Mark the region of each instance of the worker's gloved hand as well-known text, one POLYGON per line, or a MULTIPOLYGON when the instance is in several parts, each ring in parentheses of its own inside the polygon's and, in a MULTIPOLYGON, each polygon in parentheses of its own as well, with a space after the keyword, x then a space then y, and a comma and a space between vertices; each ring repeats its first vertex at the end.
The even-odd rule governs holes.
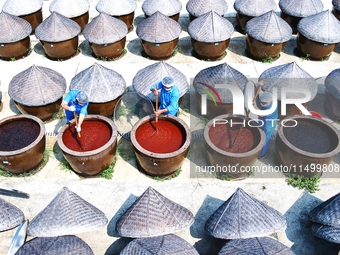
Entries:
POLYGON ((155 96, 159 95, 158 94, 158 90, 154 89, 152 91, 155 96))
POLYGON ((77 133, 78 131, 78 134, 81 130, 81 126, 76 126, 75 128, 77 133))
POLYGON ((76 110, 74 105, 70 105, 72 106, 69 106, 69 111, 73 112, 74 111, 76 110))

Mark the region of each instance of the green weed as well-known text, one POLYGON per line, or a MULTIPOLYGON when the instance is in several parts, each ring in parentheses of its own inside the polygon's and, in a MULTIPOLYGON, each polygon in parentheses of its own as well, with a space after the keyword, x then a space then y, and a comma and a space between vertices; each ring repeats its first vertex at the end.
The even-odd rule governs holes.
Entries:
POLYGON ((109 167, 102 172, 100 173, 99 177, 109 180, 112 178, 114 171, 114 167, 116 163, 116 157, 113 163, 109 165, 109 167))
POLYGON ((158 176, 154 176, 153 179, 157 182, 162 181, 160 182, 164 182, 164 179, 158 176))
POLYGON ((231 181, 234 179, 226 176, 216 176, 216 178, 224 181, 231 181))
POLYGON ((62 168, 60 169, 66 172, 72 172, 72 168, 65 158, 64 157, 61 161, 60 159, 59 166, 62 168))
POLYGON ((173 56, 177 55, 178 51, 178 47, 177 46, 174 50, 173 54, 171 55, 173 56))
POLYGON ((179 176, 182 171, 182 169, 180 168, 178 169, 172 174, 168 176, 163 177, 155 176, 151 178, 157 181, 157 182, 159 181, 163 182, 167 180, 170 180, 178 176, 179 176))
POLYGON ((310 54, 306 54, 306 56, 301 57, 302 61, 306 60, 306 61, 310 60, 310 54))
POLYGON ((16 59, 17 58, 13 57, 9 59, 12 61, 16 61, 16 59))
POLYGON ((263 64, 264 63, 271 63, 275 60, 270 56, 267 57, 261 60, 263 64))
POLYGON ((209 120, 204 117, 200 116, 198 118, 198 124, 197 122, 196 127, 197 125, 201 125, 201 126, 205 127, 209 121, 209 120))
POLYGON ((294 175, 289 176, 287 180, 286 180, 288 184, 301 190, 304 190, 310 193, 314 193, 319 190, 319 187, 318 186, 320 181, 320 177, 319 176, 313 177, 309 177, 309 178, 298 175, 294 175))
POLYGON ((184 109, 180 109, 178 113, 178 117, 183 114, 184 115, 189 114, 187 113, 191 113, 190 112, 188 108, 182 108, 184 109))

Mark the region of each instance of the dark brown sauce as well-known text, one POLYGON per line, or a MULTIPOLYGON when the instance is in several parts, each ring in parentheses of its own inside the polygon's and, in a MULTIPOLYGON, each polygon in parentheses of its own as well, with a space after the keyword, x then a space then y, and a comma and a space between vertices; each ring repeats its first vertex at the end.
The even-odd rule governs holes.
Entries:
POLYGON ((238 153, 243 153, 249 151, 253 148, 254 142, 254 138, 252 133, 249 129, 245 127, 241 127, 241 125, 234 125, 231 127, 225 124, 218 124, 214 126, 216 127, 211 126, 209 130, 209 137, 212 143, 218 148, 227 152, 238 153))
POLYGON ((21 149, 29 145, 35 141, 39 135, 40 131, 40 125, 35 122, 31 120, 28 119, 24 120, 17 120, 6 123, 0 126, 0 151, 13 151, 21 149))

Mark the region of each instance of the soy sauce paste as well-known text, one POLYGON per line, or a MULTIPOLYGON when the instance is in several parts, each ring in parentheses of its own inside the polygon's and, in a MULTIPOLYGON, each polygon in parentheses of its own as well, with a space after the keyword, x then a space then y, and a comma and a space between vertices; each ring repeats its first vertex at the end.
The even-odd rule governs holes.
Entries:
POLYGON ((31 144, 36 140, 40 133, 40 128, 38 124, 31 120, 27 119, 25 120, 18 120, 7 122, 0 126, 0 151, 13 151, 21 149, 31 144))

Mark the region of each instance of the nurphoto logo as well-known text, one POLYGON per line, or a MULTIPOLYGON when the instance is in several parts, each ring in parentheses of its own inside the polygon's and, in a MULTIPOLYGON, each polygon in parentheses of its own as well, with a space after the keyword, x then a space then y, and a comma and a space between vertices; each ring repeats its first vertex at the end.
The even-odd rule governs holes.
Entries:
MULTIPOLYGON (((233 101, 232 100, 233 108, 233 114, 238 115, 243 115, 245 107, 248 108, 251 113, 262 116, 269 115, 275 111, 278 105, 278 92, 276 87, 272 88, 273 100, 272 107, 266 110, 262 110, 256 109, 253 105, 253 100, 254 90, 253 86, 246 86, 246 92, 247 96, 245 105, 245 97, 242 90, 238 87, 230 84, 217 84, 213 87, 207 84, 199 82, 202 86, 202 90, 206 93, 201 95, 201 115, 207 115, 207 94, 211 99, 216 106, 218 101, 221 106, 222 102, 220 95, 216 89, 226 89, 230 91, 232 95, 233 101)), ((311 98, 311 94, 308 89, 300 88, 296 88, 282 87, 281 90, 281 115, 286 115, 286 105, 289 104, 296 105, 297 109, 298 107, 302 113, 306 115, 312 115, 303 105, 303 103, 307 103, 311 98), (294 99, 287 98, 288 93, 301 93, 305 95, 303 98, 292 98, 294 99)))

